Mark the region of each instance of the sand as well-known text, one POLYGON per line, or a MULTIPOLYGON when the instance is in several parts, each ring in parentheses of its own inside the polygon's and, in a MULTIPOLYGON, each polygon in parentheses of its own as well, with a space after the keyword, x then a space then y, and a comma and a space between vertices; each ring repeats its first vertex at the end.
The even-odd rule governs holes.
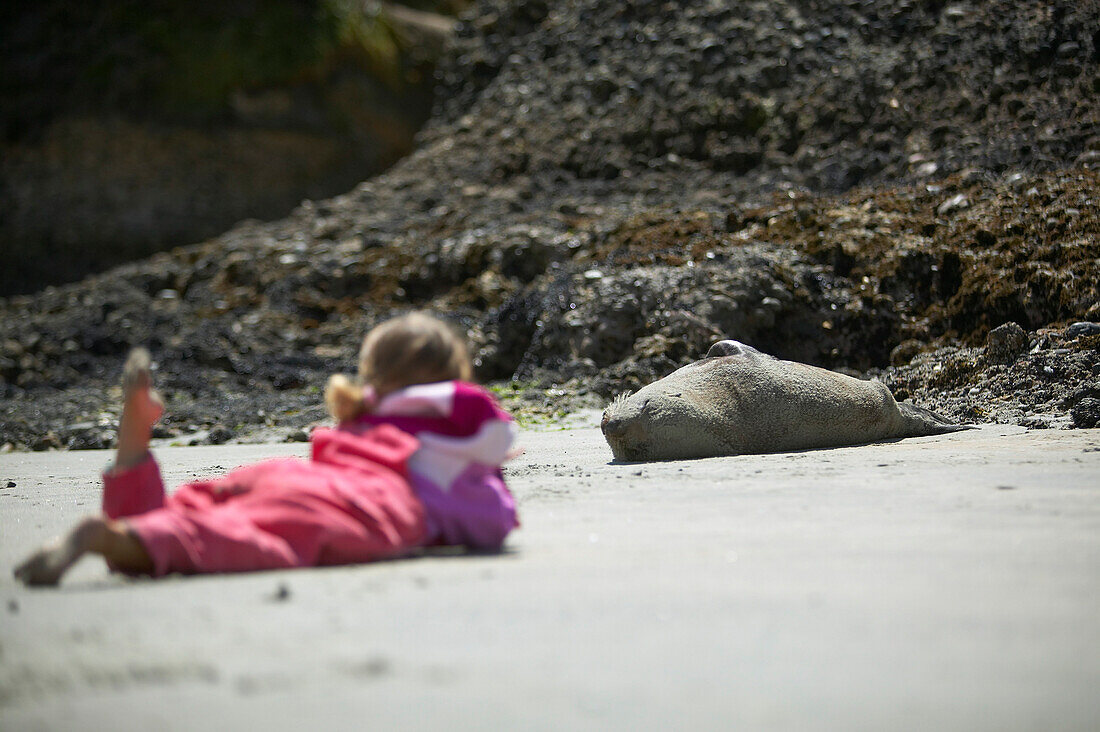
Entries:
MULTIPOLYGON (((11 569, 24 554, 99 505, 97 473, 110 457, 106 451, 0 454, 0 728, 7 730, 344 729, 564 729, 1091 730, 1100 723, 1100 430, 1058 431, 1001 427, 859 447, 654 464, 615 464, 596 427, 523 432, 525 454, 508 467, 524 523, 501 556, 431 556, 366 566, 134 581, 109 574, 98 559, 86 559, 55 589, 25 589, 11 578, 11 569)), ((163 448, 158 453, 168 484, 269 456, 305 453, 301 444, 163 448)))

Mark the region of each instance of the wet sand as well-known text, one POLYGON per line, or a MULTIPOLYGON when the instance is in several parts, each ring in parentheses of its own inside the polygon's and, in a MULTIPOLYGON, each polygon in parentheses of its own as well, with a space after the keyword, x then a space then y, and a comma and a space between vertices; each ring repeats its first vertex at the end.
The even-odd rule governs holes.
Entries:
MULTIPOLYGON (((524 432, 525 454, 508 467, 524 525, 498 556, 432 556, 366 566, 147 581, 111 576, 97 559, 85 559, 56 589, 25 589, 11 578, 12 567, 26 552, 99 506, 96 474, 111 456, 105 451, 0 454, 0 727, 5 730, 258 728, 273 729, 604 729, 1087 730, 1100 724, 1100 430, 1055 431, 1002 427, 851 448, 652 464, 614 464, 597 428, 524 432)), ((306 453, 301 444, 168 448, 157 450, 168 485, 269 456, 306 453)))

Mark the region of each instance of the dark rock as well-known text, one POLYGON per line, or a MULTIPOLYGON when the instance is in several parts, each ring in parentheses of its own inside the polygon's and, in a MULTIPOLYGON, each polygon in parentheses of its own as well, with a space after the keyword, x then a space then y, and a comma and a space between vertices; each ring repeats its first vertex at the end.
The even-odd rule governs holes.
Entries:
POLYGON ((1066 334, 1071 337, 1090 336, 1100 335, 1100 323, 1088 322, 1075 322, 1066 329, 1066 334))
POLYGON ((1074 426, 1080 428, 1091 428, 1100 427, 1100 399, 1089 397, 1081 400, 1071 410, 1071 414, 1074 426))
POLYGON ((59 437, 53 431, 49 431, 35 439, 32 443, 32 449, 36 451, 43 451, 53 449, 58 449, 63 446, 59 437))
POLYGON ((235 435, 234 431, 229 428, 222 425, 216 425, 209 430, 207 437, 207 442, 212 445, 218 445, 223 444, 231 440, 235 435))
POLYGON ((975 234, 975 240, 978 245, 985 247, 990 247, 996 245, 996 238, 994 234, 986 229, 980 229, 975 234))
POLYGON ((112 447, 114 440, 114 432, 95 427, 80 429, 74 429, 70 427, 70 432, 66 442, 66 447, 70 449, 106 449, 112 447))
POLYGON ((986 341, 986 358, 990 361, 996 363, 1002 363, 1012 360, 1028 347, 1028 339, 1027 334, 1017 323, 1008 322, 990 331, 986 341))
POLYGON ((926 344, 919 340, 911 339, 901 343, 890 352, 890 364, 897 366, 907 364, 919 353, 926 348, 926 344))
POLYGON ((310 440, 310 436, 307 431, 299 429, 300 430, 293 430, 286 435, 285 442, 307 442, 310 440))
POLYGON ((941 215, 949 215, 958 211, 970 207, 970 202, 966 195, 960 193, 942 202, 937 208, 937 213, 941 215))
POLYGON ((1095 169, 1100 168, 1100 150, 1090 150, 1080 154, 1074 161, 1077 165, 1091 169, 1095 169))

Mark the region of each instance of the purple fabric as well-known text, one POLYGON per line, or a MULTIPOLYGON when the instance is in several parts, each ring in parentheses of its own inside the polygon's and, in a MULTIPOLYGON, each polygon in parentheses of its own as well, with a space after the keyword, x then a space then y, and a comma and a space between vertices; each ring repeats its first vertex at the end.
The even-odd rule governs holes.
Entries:
POLYGON ((449 490, 445 491, 424 477, 411 474, 411 481, 416 494, 424 505, 429 539, 430 543, 448 545, 464 545, 479 549, 498 549, 512 530, 519 526, 514 498, 507 488, 499 469, 476 464, 468 467, 451 485, 449 490))
POLYGON ((481 387, 460 381, 411 386, 382 398, 374 412, 366 414, 356 421, 341 425, 339 429, 357 433, 374 425, 391 425, 417 437, 422 444, 408 466, 410 484, 424 506, 427 528, 426 543, 438 545, 463 545, 480 549, 498 549, 510 531, 519 526, 515 501, 505 484, 500 466, 505 459, 514 431, 502 441, 499 427, 514 430, 514 421, 497 403, 492 394, 481 387), (430 437, 450 438, 441 446, 430 437))

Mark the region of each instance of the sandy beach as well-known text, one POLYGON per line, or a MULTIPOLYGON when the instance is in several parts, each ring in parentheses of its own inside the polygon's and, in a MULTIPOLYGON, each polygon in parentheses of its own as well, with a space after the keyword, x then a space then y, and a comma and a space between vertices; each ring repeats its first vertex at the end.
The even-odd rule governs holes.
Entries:
MULTIPOLYGON (((503 555, 436 555, 365 566, 148 581, 113 576, 96 559, 85 559, 58 589, 25 590, 10 577, 17 559, 98 505, 97 472, 110 457, 105 451, 0 454, 0 724, 5 730, 258 728, 277 729, 855 729, 1087 730, 1100 724, 1100 447, 1098 430, 1030 431, 1002 425, 946 436, 809 452, 647 464, 616 464, 595 426, 523 433, 525 454, 508 467, 523 522, 503 555)), ((157 451, 169 484, 268 456, 304 453, 304 445, 163 448, 157 451)))

